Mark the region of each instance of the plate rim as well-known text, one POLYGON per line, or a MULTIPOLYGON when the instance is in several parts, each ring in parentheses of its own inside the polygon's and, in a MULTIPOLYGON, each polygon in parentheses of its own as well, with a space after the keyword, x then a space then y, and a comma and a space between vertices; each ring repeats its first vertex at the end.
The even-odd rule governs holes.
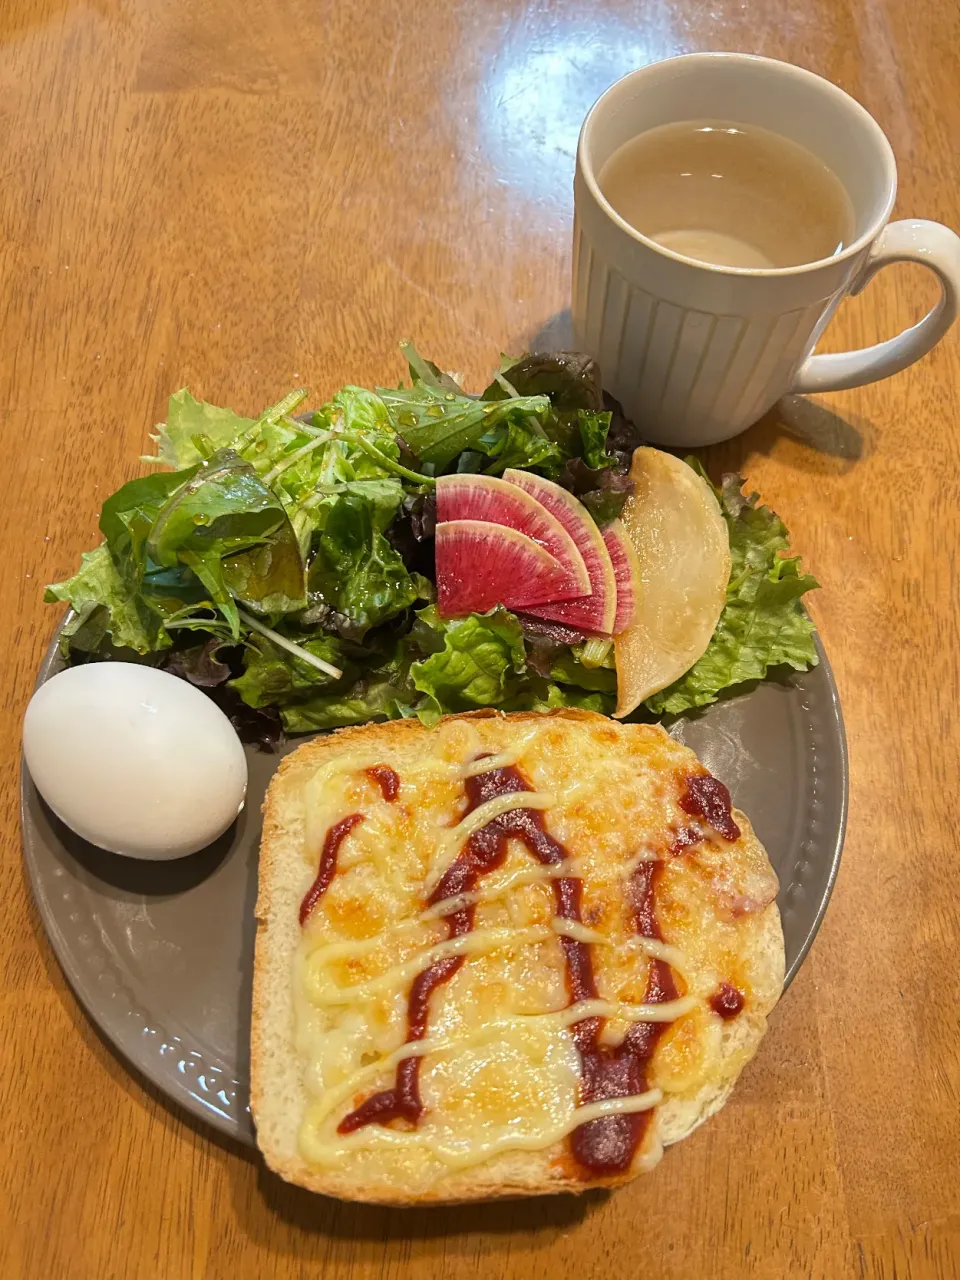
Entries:
POLYGON ((814 630, 813 637, 818 656, 818 666, 825 679, 830 709, 836 722, 839 757, 839 810, 836 834, 831 848, 825 889, 806 936, 796 956, 786 972, 781 996, 790 986, 807 956, 821 927, 837 881, 845 840, 849 808, 849 754, 845 723, 836 679, 818 631, 814 630))

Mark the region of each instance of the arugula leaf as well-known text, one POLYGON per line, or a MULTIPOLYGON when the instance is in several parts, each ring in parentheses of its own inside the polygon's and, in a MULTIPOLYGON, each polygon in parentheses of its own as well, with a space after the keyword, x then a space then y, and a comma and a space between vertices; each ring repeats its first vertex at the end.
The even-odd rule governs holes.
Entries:
POLYGON ((103 583, 104 603, 110 605, 110 622, 105 626, 114 645, 135 648, 142 653, 171 644, 170 638, 153 615, 159 615, 166 627, 190 625, 187 621, 194 614, 199 615, 205 628, 209 626, 213 607, 208 588, 187 565, 158 566, 149 556, 149 537, 163 508, 202 470, 198 465, 179 472, 156 473, 127 483, 104 503, 99 524, 118 577, 124 582, 119 590, 115 582, 103 583), (121 594, 125 604, 120 608, 121 594))
POLYGON ((526 658, 522 629, 518 620, 513 614, 499 606, 485 614, 471 614, 461 619, 441 621, 432 606, 417 613, 420 623, 439 633, 443 647, 410 667, 410 678, 415 688, 427 696, 416 707, 422 718, 435 718, 444 712, 501 704, 518 690, 517 678, 526 672, 526 658))
POLYGON ((592 466, 612 465, 603 448, 610 417, 601 413, 602 399, 595 364, 587 358, 567 353, 523 357, 519 362, 503 358, 501 370, 480 399, 465 396, 453 381, 408 345, 404 347, 414 384, 411 389, 380 390, 399 433, 423 463, 442 469, 457 459, 457 470, 499 474, 508 467, 535 468, 556 477, 567 458, 587 449, 592 466), (484 466, 477 452, 493 460, 484 466))
POLYGON ((545 393, 550 401, 550 411, 542 421, 542 430, 556 448, 544 470, 557 477, 563 463, 570 459, 581 458, 586 466, 594 470, 615 466, 618 460, 607 451, 606 442, 612 414, 604 409, 598 368, 591 358, 579 353, 558 352, 528 355, 515 362, 504 362, 494 381, 484 392, 484 399, 502 401, 512 393, 522 396, 545 393))
MULTIPOLYGON (((766 677, 770 668, 784 664, 801 671, 818 663, 813 637, 815 627, 799 603, 802 595, 819 585, 813 576, 801 573, 799 558, 781 555, 789 549, 789 535, 783 523, 769 507, 757 505, 758 495, 743 496, 741 476, 727 475, 717 493, 730 535, 731 571, 726 604, 707 650, 694 666, 674 684, 649 698, 644 705, 655 714, 674 714, 714 702, 723 688, 766 677)), ((694 458, 686 460, 706 480, 706 474, 694 458)))
POLYGON ((241 550, 263 542, 284 521, 284 509, 261 481, 253 467, 232 450, 222 450, 211 458, 210 462, 196 469, 186 484, 177 488, 158 513, 146 543, 148 555, 156 564, 171 566, 178 564, 178 556, 185 548, 206 554, 215 545, 222 554, 241 550))
POLYGON ((60 650, 66 657, 74 650, 86 653, 95 653, 109 636, 115 647, 132 649, 141 654, 169 647, 171 639, 158 616, 142 603, 135 587, 119 573, 105 542, 93 551, 82 554, 80 569, 71 579, 47 586, 44 596, 46 602, 62 601, 70 604, 76 613, 61 632, 60 650))
POLYGON ((479 447, 486 453, 499 437, 492 435, 494 429, 504 423, 514 423, 531 414, 537 421, 549 412, 549 401, 544 397, 528 397, 489 403, 420 383, 409 389, 378 389, 397 432, 420 460, 439 468, 445 467, 464 450, 479 447), (488 442, 487 448, 479 444, 485 436, 488 442))
POLYGON ((367 630, 404 611, 431 589, 419 576, 408 573, 400 554, 393 548, 379 528, 377 514, 373 504, 354 494, 348 494, 339 498, 329 507, 308 581, 311 604, 326 603, 352 622, 357 638, 361 638, 367 630))
POLYGON ((237 415, 232 409, 219 407, 195 399, 185 387, 169 397, 166 423, 158 424, 156 434, 152 437, 157 443, 157 460, 175 469, 182 469, 199 463, 218 449, 229 445, 255 425, 255 421, 237 415))

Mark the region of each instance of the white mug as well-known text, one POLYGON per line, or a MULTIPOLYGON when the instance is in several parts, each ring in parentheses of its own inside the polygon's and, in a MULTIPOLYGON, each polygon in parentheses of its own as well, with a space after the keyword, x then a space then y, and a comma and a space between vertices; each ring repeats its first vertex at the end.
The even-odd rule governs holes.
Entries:
POLYGON ((587 115, 579 140, 575 184, 572 314, 578 344, 598 360, 606 386, 648 439, 670 446, 699 446, 730 438, 758 419, 785 393, 838 390, 870 383, 904 369, 931 350, 955 320, 960 294, 960 237, 936 222, 911 219, 887 224, 896 196, 896 164, 889 141, 866 110, 837 86, 797 66, 751 55, 704 53, 672 58, 632 72, 605 91, 587 115), (751 269, 709 265, 672 252, 637 231, 615 212, 600 190, 596 177, 617 148, 640 133, 668 123, 709 118, 762 127, 803 145, 832 169, 847 189, 855 214, 855 239, 834 257, 783 269, 751 269), (843 296, 858 293, 881 266, 898 261, 922 262, 940 278, 941 299, 918 324, 889 340, 864 349, 831 355, 809 354, 843 296))

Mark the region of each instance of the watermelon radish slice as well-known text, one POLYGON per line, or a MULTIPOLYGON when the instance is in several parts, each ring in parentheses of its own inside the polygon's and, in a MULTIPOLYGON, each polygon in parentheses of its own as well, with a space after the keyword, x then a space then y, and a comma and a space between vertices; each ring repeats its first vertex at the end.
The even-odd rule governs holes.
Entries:
POLYGON ((617 605, 613 631, 616 636, 633 622, 637 610, 641 580, 641 567, 636 551, 620 520, 614 520, 601 532, 613 565, 617 589, 617 605))
POLYGON ((477 520, 514 529, 544 546, 567 571, 568 583, 563 592, 552 599, 564 600, 591 595, 590 578, 583 558, 572 538, 558 519, 525 490, 498 478, 482 475, 464 474, 439 477, 436 490, 438 521, 477 520))
POLYGON ((539 502, 557 518, 571 536, 584 560, 590 578, 591 594, 585 597, 528 609, 534 616, 561 623, 581 631, 611 635, 616 621, 617 587, 612 561, 600 530, 582 503, 565 489, 553 482, 527 471, 509 469, 504 472, 504 480, 519 487, 539 502))
POLYGON ((561 597, 568 583, 568 572, 549 551, 532 539, 514 529, 477 520, 463 519, 437 524, 435 538, 436 574, 438 611, 443 617, 486 611, 499 603, 512 610, 526 608, 561 597))

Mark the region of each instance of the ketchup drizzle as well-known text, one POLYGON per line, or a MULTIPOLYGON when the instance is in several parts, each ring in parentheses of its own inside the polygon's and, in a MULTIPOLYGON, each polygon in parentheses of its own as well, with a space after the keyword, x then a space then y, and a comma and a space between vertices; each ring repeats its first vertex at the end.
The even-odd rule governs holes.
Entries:
POLYGON ((711 996, 708 1002, 713 1010, 724 1020, 729 1020, 735 1017, 742 1011, 745 1001, 744 993, 729 983, 723 982, 711 996))
POLYGON ((302 926, 331 883, 336 870, 338 852, 341 844, 349 832, 363 820, 363 814, 352 814, 342 819, 332 827, 326 836, 315 881, 303 899, 299 911, 299 921, 302 926))
MULTIPOLYGON (((568 857, 568 851, 546 831, 540 811, 518 808, 497 817, 471 836, 429 897, 429 906, 475 890, 480 878, 504 862, 508 838, 520 839, 540 864, 556 866, 568 857)), ((620 1045, 601 1044, 602 1018, 589 1018, 576 1023, 571 1029, 581 1060, 580 1103, 631 1096, 647 1091, 646 1068, 664 1026, 658 1023, 633 1023, 620 1045)), ((578 1164, 591 1175, 611 1176, 628 1170, 649 1122, 650 1112, 604 1116, 579 1126, 571 1135, 571 1151, 578 1164)), ((410 1057, 398 1063, 393 1087, 370 1096, 338 1124, 338 1132, 346 1135, 370 1123, 387 1124, 398 1118, 415 1125, 424 1110, 419 1088, 420 1057, 410 1057)), ((428 966, 416 977, 407 1000, 408 1044, 426 1035, 430 995, 459 971, 465 957, 450 955, 428 966)), ((598 998, 590 945, 561 935, 570 1003, 598 998)), ((635 929, 643 937, 661 939, 653 905, 658 863, 640 863, 632 878, 630 890, 635 929)), ((531 789, 517 769, 508 766, 467 778, 468 813, 495 797, 531 789)), ((553 881, 557 915, 581 923, 582 879, 566 875, 553 881)), ((658 960, 651 960, 645 999, 648 1004, 676 1000, 677 992, 669 966, 658 960)), ((472 905, 445 915, 449 938, 467 935, 473 928, 475 909, 472 905)))
POLYGON ((705 819, 724 839, 732 842, 740 838, 741 832, 733 818, 731 797, 726 785, 706 772, 700 775, 689 775, 685 780, 685 790, 679 801, 680 806, 687 814, 705 819))
MULTIPOLYGON (((645 1069, 665 1028, 663 1023, 633 1022, 619 1045, 604 1045, 598 1040, 603 1020, 590 1019, 573 1026, 574 1038, 581 1055, 581 1104, 644 1093, 649 1088, 645 1069)), ((651 1112, 603 1116, 579 1127, 571 1136, 571 1150, 578 1163, 593 1175, 610 1176, 627 1171, 649 1123, 651 1112)), ((647 860, 639 864, 631 879, 629 893, 634 912, 634 928, 641 937, 662 940, 654 908, 654 898, 660 863, 647 860)), ((669 965, 659 960, 651 960, 645 996, 645 1003, 654 1004, 676 1000, 678 994, 669 965)), ((586 951, 589 964, 589 951, 585 944, 577 944, 586 951)), ((574 999, 591 998, 572 994, 574 999)))
POLYGON ((375 765, 364 770, 366 776, 378 785, 384 800, 391 803, 396 800, 400 785, 400 779, 393 769, 385 765, 375 765))

